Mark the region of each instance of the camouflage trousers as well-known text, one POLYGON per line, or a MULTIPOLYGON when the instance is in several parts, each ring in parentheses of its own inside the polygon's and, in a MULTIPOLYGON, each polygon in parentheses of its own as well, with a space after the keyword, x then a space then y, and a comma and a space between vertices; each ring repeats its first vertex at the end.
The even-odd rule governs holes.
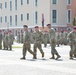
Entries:
POLYGON ((34 56, 36 59, 37 51, 37 47, 42 55, 44 54, 44 53, 42 49, 41 42, 37 42, 35 43, 34 44, 34 51, 36 55, 34 56))
POLYGON ((51 42, 51 53, 52 55, 56 54, 54 55, 59 55, 56 49, 55 50, 56 44, 56 42, 51 42))
POLYGON ((31 47, 30 43, 26 44, 25 42, 23 45, 23 49, 22 54, 23 52, 23 57, 25 58, 27 51, 32 54, 34 55, 34 52, 30 49, 31 47))
POLYGON ((2 49, 2 41, 0 41, 0 49, 2 49))
POLYGON ((69 54, 71 58, 72 57, 73 57, 75 53, 76 56, 76 44, 71 44, 70 47, 71 49, 69 54))

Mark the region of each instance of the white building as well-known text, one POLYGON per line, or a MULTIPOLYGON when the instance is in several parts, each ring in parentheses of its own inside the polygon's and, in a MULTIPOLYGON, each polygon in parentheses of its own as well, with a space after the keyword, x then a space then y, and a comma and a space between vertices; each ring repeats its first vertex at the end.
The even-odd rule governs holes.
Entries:
POLYGON ((0 29, 9 29, 7 28, 11 29, 16 30, 16 34, 18 29, 19 32, 22 27, 23 29, 23 25, 26 24, 30 27, 28 28, 32 28, 37 25, 41 27, 42 27, 42 14, 44 14, 44 24, 46 27, 46 24, 51 23, 52 26, 55 27, 66 27, 67 25, 67 0, 0 0, 0 29))

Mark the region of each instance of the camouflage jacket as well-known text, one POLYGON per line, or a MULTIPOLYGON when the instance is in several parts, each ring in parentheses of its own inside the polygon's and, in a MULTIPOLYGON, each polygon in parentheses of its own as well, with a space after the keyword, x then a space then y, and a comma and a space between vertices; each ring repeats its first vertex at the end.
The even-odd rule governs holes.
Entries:
POLYGON ((38 31, 34 33, 33 37, 34 43, 38 42, 42 42, 43 37, 42 39, 43 34, 39 31, 38 31))

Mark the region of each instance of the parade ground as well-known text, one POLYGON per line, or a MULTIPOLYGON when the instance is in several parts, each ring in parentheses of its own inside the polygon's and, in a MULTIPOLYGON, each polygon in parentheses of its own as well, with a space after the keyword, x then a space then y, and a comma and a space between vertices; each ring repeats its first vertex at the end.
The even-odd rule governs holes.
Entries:
MULTIPOLYGON (((37 52, 37 59, 32 59, 33 56, 29 53, 27 52, 26 60, 20 60, 20 59, 22 56, 22 44, 14 44, 13 47, 12 51, 2 50, 0 50, 0 75, 76 75, 76 59, 70 60, 69 57, 69 53, 70 47, 68 46, 61 45, 60 47, 56 47, 57 50, 61 56, 61 58, 57 60, 49 59, 51 56, 51 49, 49 45, 49 43, 46 48, 42 45, 42 47, 45 53, 45 57, 43 58, 42 58, 40 53, 38 49, 37 52)), ((31 49, 33 50, 33 45, 31 45, 31 49)))

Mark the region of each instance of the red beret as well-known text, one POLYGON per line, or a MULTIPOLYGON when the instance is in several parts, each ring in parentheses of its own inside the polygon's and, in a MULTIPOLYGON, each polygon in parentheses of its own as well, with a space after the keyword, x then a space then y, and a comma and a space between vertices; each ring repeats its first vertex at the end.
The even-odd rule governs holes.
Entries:
POLYGON ((37 26, 35 26, 35 28, 40 28, 37 26))
POLYGON ((23 27, 29 27, 27 25, 23 25, 23 27))
POLYGON ((51 26, 51 24, 47 24, 47 26, 51 26))
POLYGON ((74 29, 76 29, 76 26, 74 26, 74 29))

